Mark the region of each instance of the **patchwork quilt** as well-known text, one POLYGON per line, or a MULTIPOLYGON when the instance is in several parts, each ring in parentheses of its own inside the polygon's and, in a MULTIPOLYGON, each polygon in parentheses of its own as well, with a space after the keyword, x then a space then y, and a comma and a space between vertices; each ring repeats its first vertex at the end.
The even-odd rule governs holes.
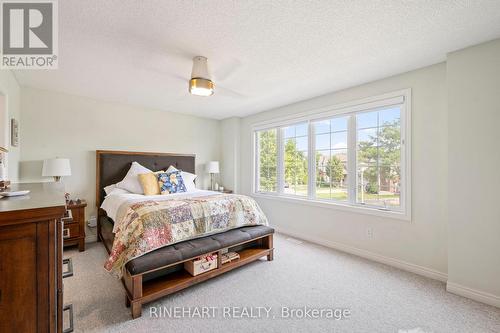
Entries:
POLYGON ((267 219, 255 200, 247 196, 231 194, 217 194, 188 198, 156 201, 150 200, 132 203, 128 207, 126 212, 119 222, 116 232, 112 250, 109 257, 104 266, 107 271, 120 278, 126 263, 131 260, 154 250, 183 241, 229 230, 240 227, 254 225, 268 225, 267 219))

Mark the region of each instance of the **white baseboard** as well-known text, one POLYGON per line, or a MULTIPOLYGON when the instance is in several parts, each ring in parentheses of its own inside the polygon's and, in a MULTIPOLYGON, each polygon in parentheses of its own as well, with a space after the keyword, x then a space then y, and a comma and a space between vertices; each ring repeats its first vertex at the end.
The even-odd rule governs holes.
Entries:
POLYGON ((461 296, 472 299, 476 301, 480 302, 500 308, 500 297, 489 293, 473 289, 451 282, 447 282, 446 289, 449 292, 461 296))
POLYGON ((91 234, 87 234, 85 238, 85 243, 97 242, 97 235, 91 234))
POLYGON ((88 221, 85 222, 86 233, 85 242, 88 243, 97 242, 97 228, 95 227, 89 227, 88 225, 88 221))
POLYGON ((426 277, 444 282, 447 282, 447 274, 436 270, 410 263, 401 260, 388 257, 344 244, 316 237, 305 236, 300 233, 291 231, 280 227, 272 226, 277 232, 307 241, 335 249, 371 260, 398 268, 407 271, 426 277))

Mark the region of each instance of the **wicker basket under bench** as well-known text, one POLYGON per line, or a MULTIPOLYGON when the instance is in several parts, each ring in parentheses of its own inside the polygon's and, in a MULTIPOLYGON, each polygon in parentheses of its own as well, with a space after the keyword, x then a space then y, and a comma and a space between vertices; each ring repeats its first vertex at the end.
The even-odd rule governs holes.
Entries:
MULTIPOLYGON (((273 261, 273 229, 265 226, 253 226, 230 230, 223 233, 183 242, 162 248, 128 262, 122 279, 127 293, 126 298, 126 307, 131 307, 132 317, 137 318, 142 315, 142 305, 153 301, 198 283, 222 274, 266 256, 268 261, 273 261), (184 263, 208 254, 217 254, 217 268, 202 274, 193 276, 184 269, 184 263), (221 254, 226 250, 237 252, 240 258, 221 265, 221 254)), ((111 243, 103 239, 107 249, 111 243)), ((106 234, 104 226, 103 235, 105 239, 106 234)))

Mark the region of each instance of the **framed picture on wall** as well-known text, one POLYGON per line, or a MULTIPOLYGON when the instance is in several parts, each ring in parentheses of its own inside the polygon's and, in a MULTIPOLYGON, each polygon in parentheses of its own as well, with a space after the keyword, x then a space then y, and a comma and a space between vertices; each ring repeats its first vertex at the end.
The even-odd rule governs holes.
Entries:
POLYGON ((11 120, 11 145, 15 147, 17 147, 19 144, 19 124, 17 120, 13 118, 11 120))

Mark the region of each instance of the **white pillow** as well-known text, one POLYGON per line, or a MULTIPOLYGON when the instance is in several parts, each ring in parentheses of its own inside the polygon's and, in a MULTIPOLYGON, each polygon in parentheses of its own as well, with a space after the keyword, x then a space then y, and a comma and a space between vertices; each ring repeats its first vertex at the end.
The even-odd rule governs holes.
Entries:
POLYGON ((112 192, 110 191, 112 191, 116 188, 116 184, 113 184, 109 185, 105 187, 104 186, 104 190, 107 196, 108 195, 112 192))
POLYGON ((140 194, 144 194, 143 189, 138 177, 139 174, 148 173, 152 172, 152 171, 144 167, 137 162, 134 161, 131 166, 124 179, 116 184, 116 187, 126 190, 132 193, 140 194))
POLYGON ((180 171, 172 165, 170 165, 168 169, 167 168, 166 173, 170 173, 176 171, 180 171))
POLYGON ((114 195, 115 194, 130 194, 130 192, 126 190, 119 188, 116 187, 110 191, 106 196, 114 195))
POLYGON ((198 177, 196 176, 198 175, 187 172, 181 171, 181 175, 185 185, 188 192, 196 190, 195 179, 198 177))
MULTIPOLYGON (((196 190, 196 186, 194 182, 198 175, 190 173, 189 172, 181 171, 181 176, 188 192, 196 190)), ((170 173, 175 171, 179 171, 178 169, 171 165, 166 171, 166 173, 170 173)))

